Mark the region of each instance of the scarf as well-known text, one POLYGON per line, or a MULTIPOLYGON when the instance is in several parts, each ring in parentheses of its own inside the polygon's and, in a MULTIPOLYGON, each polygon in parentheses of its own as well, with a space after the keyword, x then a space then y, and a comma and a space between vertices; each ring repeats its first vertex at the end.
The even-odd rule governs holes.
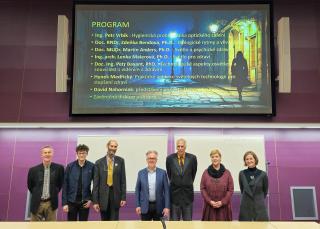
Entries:
POLYGON ((214 168, 211 164, 208 168, 208 172, 211 177, 216 178, 220 178, 223 174, 225 172, 225 168, 223 164, 220 164, 220 169, 218 170, 214 169, 214 168))

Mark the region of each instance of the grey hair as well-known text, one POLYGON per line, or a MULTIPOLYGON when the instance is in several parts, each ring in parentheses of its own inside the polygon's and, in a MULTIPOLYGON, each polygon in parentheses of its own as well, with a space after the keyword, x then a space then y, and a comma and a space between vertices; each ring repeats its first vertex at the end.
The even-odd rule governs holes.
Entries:
POLYGON ((155 150, 148 150, 146 154, 146 156, 147 158, 149 154, 154 153, 158 158, 158 152, 155 150))
POLYGON ((107 146, 109 146, 111 143, 112 142, 116 143, 118 147, 118 143, 115 139, 111 139, 107 142, 107 146))
POLYGON ((187 146, 186 140, 182 138, 181 138, 176 141, 176 145, 177 145, 179 144, 177 143, 182 141, 183 142, 185 147, 187 146))
POLYGON ((52 146, 50 145, 46 145, 42 147, 41 147, 40 151, 42 152, 42 150, 47 148, 50 149, 51 153, 52 152, 54 151, 52 146))

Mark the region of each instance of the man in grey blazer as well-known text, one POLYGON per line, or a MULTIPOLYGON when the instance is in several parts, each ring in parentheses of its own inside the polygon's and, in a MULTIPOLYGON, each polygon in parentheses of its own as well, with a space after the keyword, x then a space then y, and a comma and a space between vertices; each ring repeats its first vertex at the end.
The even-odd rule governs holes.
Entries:
POLYGON ((119 220, 119 209, 126 204, 126 183, 125 164, 124 159, 118 156, 115 156, 118 146, 117 141, 112 139, 108 141, 107 146, 107 155, 96 161, 95 166, 94 172, 93 187, 93 208, 98 212, 100 212, 101 220, 106 221, 110 221, 119 220))

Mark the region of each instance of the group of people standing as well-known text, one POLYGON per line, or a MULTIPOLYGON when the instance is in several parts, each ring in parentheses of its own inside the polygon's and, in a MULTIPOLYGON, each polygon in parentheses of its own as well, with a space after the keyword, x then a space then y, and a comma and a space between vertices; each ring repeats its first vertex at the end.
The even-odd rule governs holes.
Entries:
MULTIPOLYGON (((43 220, 52 221, 56 220, 56 211, 58 207, 58 194, 62 188, 62 201, 63 211, 67 213, 69 221, 87 221, 91 205, 95 211, 100 213, 101 220, 119 220, 119 209, 126 205, 126 180, 124 159, 115 155, 118 147, 117 141, 112 139, 107 142, 107 154, 98 160, 94 164, 86 159, 89 149, 86 145, 78 145, 76 149, 77 159, 67 165, 66 169, 61 165, 52 162, 53 150, 52 146, 44 146, 41 150, 42 163, 29 169, 28 178, 28 188, 31 194, 31 221, 38 221, 43 220), (91 182, 94 183, 91 191, 91 182)), ((158 156, 157 151, 151 150, 146 153, 147 166, 138 172, 135 190, 136 203, 136 212, 142 220, 158 220, 165 218, 172 220, 192 220, 194 196, 194 182, 197 171, 197 156, 186 152, 186 140, 178 139, 176 143, 177 151, 166 158, 166 170, 156 167, 158 156)), ((231 201, 234 190, 233 179, 230 172, 221 162, 222 154, 216 149, 210 152, 211 163, 202 175, 200 189, 204 201, 202 217, 202 221, 232 221, 231 201)), ((248 168, 240 172, 239 179, 241 198, 239 221, 268 221, 268 214, 265 201, 268 190, 268 178, 265 172, 256 168, 259 160, 254 152, 248 150, 243 157, 244 163, 248 168)))

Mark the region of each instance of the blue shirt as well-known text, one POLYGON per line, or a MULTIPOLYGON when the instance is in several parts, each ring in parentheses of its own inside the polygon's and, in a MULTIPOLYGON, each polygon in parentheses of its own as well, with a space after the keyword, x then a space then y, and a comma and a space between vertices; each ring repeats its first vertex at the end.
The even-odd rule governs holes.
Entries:
POLYGON ((153 202, 156 201, 156 169, 154 170, 149 170, 148 168, 148 176, 149 192, 149 201, 153 202))

